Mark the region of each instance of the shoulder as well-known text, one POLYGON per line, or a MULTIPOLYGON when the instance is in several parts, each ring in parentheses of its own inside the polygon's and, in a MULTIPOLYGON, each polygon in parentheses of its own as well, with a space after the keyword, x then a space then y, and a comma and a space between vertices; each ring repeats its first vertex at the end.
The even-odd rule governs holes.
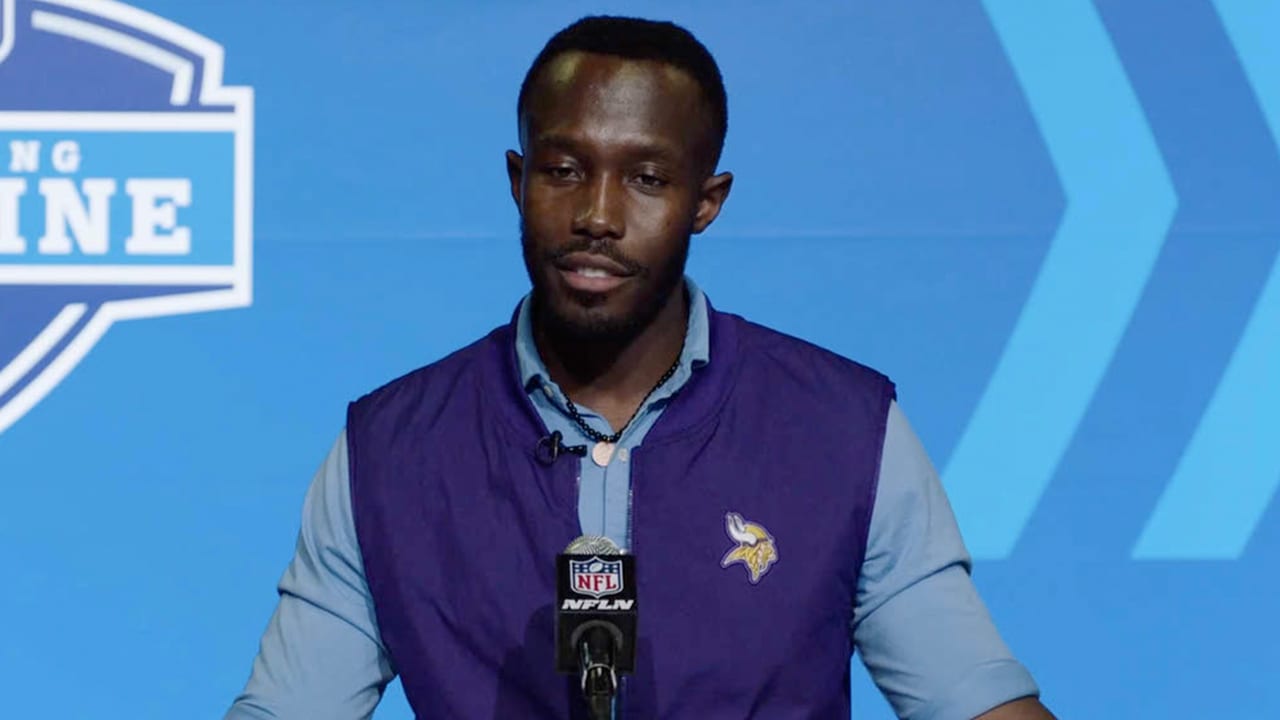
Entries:
POLYGON ((882 393, 891 400, 895 395, 894 385, 887 375, 875 369, 810 342, 729 313, 718 313, 720 322, 731 324, 738 339, 737 345, 746 373, 767 373, 781 381, 789 381, 803 388, 808 387, 820 392, 860 387, 877 394, 882 393))
POLYGON ((436 361, 411 371, 380 386, 350 404, 349 421, 377 413, 389 407, 407 404, 412 406, 422 399, 459 387, 460 381, 465 378, 478 375, 511 343, 511 330, 509 326, 500 326, 476 341, 436 361))

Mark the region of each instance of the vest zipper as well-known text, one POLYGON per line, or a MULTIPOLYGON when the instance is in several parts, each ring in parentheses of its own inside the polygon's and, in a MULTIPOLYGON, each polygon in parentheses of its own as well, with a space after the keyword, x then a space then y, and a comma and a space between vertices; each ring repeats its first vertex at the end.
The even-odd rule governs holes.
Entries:
MULTIPOLYGON (((637 453, 638 447, 633 447, 629 452, 628 461, 630 465, 629 472, 627 518, 627 547, 630 554, 635 555, 635 536, 634 532, 635 522, 634 490, 637 477, 637 453)), ((615 706, 614 720, 623 720, 628 714, 625 701, 627 697, 628 677, 624 675, 619 678, 618 700, 615 706)), ((637 644, 638 642, 638 624, 637 626, 637 644)), ((637 656, 637 666, 639 660, 637 656)))
POLYGON ((636 482, 637 472, 636 456, 638 447, 633 447, 629 452, 628 461, 630 465, 629 473, 627 517, 627 536, 626 541, 629 553, 635 555, 635 537, 634 533, 635 521, 634 490, 636 482))

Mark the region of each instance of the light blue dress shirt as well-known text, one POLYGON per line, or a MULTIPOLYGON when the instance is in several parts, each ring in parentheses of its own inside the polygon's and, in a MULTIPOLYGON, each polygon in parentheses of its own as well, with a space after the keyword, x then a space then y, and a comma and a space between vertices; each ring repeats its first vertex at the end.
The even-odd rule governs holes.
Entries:
MULTIPOLYGON (((970 562, 945 493, 924 450, 895 401, 890 407, 866 556, 860 570, 852 629, 854 643, 872 678, 901 718, 912 720, 967 720, 1005 702, 1039 693, 1033 679, 1003 643, 971 581, 970 562)), ((372 600, 366 583, 351 508, 345 431, 341 434, 308 490, 296 552, 279 585, 280 600, 264 635, 247 685, 225 719, 354 720, 369 718, 395 672, 380 639, 372 600)), ((630 450, 640 445, 674 393, 705 363, 711 362, 707 304, 694 282, 687 281, 690 298, 689 329, 676 373, 650 396, 624 433, 607 467, 598 467, 589 457, 582 459, 579 480, 579 515, 583 533, 607 535, 624 548, 629 545, 630 450)), ((527 296, 518 315, 517 354, 526 389, 549 430, 559 430, 570 444, 593 444, 567 414, 563 394, 549 377, 534 344, 527 296)), ((583 419, 603 434, 613 433, 604 418, 579 406, 583 419)))

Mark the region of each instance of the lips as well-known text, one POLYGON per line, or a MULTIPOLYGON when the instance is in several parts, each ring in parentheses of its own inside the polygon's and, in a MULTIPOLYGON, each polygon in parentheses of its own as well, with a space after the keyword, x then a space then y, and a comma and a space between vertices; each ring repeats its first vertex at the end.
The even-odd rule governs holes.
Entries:
POLYGON ((602 255, 576 251, 556 260, 554 264, 565 283, 574 290, 590 293, 602 293, 610 291, 625 283, 634 273, 617 261, 602 255))

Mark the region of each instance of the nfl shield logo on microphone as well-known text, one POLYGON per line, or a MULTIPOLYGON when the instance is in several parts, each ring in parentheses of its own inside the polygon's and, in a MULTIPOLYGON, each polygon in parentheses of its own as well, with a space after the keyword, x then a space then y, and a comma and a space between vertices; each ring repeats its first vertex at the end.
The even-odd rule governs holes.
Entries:
POLYGON ((251 301, 253 90, 222 85, 223 50, 217 43, 166 19, 113 0, 0 0, 0 434, 15 423, 67 376, 115 321, 249 306, 251 301))
POLYGON ((620 593, 623 589, 623 573, 621 561, 606 561, 596 557, 583 561, 570 561, 570 587, 574 593, 599 598, 620 593))

